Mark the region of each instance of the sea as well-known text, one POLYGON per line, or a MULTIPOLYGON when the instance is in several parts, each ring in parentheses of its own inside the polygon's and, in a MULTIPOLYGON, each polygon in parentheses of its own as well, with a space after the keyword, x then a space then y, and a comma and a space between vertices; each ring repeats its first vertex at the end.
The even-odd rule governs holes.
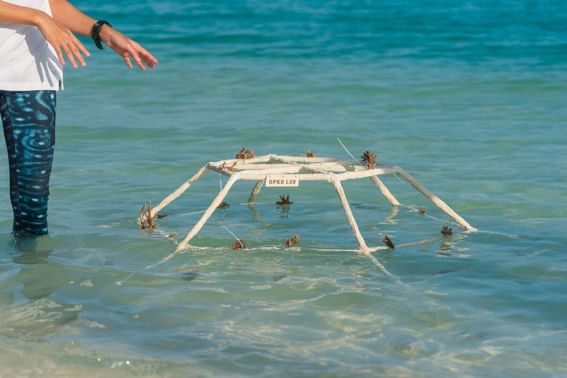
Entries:
POLYGON ((193 0, 95 1, 75 0, 73 4, 96 19, 103 19, 150 50, 161 61, 154 70, 129 69, 111 49, 98 50, 87 37, 80 37, 91 53, 85 68, 65 70, 65 89, 58 94, 57 135, 49 208, 49 236, 33 241, 13 240, 7 158, 0 168, 0 377, 567 377, 567 22, 567 2, 556 0, 271 0, 193 0), (188 249, 165 260, 199 219, 228 179, 211 170, 160 213, 156 230, 141 229, 137 222, 142 206, 155 206, 209 162, 231 159, 244 147, 259 156, 270 154, 303 156, 308 149, 318 156, 357 161, 366 150, 376 153, 378 166, 400 166, 479 230, 466 232, 397 174, 381 178, 403 206, 393 208, 369 179, 344 182, 350 206, 368 246, 382 246, 387 235, 397 248, 376 250, 373 259, 357 252, 358 245, 334 188, 327 182, 301 182, 298 188, 263 188, 252 207, 246 203, 254 182, 238 181, 225 200, 231 206, 216 210, 188 249), (291 197, 291 206, 275 205, 281 195, 291 197), (287 249, 283 243, 294 234, 300 242, 287 249), (231 249, 236 238, 246 241, 246 249, 231 249), (441 235, 444 225, 452 229, 452 235, 441 235))

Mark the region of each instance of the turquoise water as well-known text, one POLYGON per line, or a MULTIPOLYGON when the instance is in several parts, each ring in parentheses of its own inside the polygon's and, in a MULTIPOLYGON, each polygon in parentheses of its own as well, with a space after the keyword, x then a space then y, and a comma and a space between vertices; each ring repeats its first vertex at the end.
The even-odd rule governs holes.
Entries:
POLYGON ((97 18, 107 19, 152 50, 162 63, 152 72, 127 71, 110 51, 99 52, 90 44, 89 68, 66 72, 66 90, 59 95, 58 134, 50 204, 50 240, 40 240, 33 253, 11 243, 7 167, 0 169, 0 214, 0 376, 424 376, 489 376, 542 377, 567 375, 567 254, 567 109, 567 5, 558 1, 282 1, 148 1, 136 3, 120 0, 98 5, 83 0, 74 3, 97 18), (232 207, 217 212, 193 243, 205 248, 182 254, 166 263, 144 271, 176 248, 162 233, 184 235, 219 188, 219 175, 210 174, 164 211, 170 218, 159 221, 161 233, 140 231, 135 220, 144 201, 158 202, 208 161, 232 157, 243 146, 265 153, 302 154, 309 148, 322 156, 349 158, 335 138, 339 137, 357 157, 366 149, 377 151, 379 164, 401 165, 481 231, 444 238, 438 232, 448 219, 402 181, 390 176, 383 180, 404 204, 429 209, 426 218, 403 206, 396 214, 369 182, 348 182, 345 187, 362 231, 370 245, 380 245, 384 233, 398 243, 427 239, 430 243, 375 255, 395 278, 391 278, 354 252, 355 242, 333 189, 326 184, 307 183, 285 192, 295 201, 287 215, 273 205, 283 190, 264 188, 253 213, 244 204, 252 185, 238 183, 227 199, 232 207), (248 252, 230 250, 233 238, 223 225, 248 242, 248 252), (279 247, 293 233, 301 236, 299 247, 290 251, 279 247))

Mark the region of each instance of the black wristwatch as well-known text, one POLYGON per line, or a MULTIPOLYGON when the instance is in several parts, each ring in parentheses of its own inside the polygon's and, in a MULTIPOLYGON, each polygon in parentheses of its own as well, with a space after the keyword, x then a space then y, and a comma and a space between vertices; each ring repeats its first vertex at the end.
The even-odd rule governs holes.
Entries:
POLYGON ((112 26, 108 21, 102 20, 97 20, 91 29, 91 37, 93 40, 95 44, 98 49, 103 49, 103 47, 101 41, 100 33, 104 25, 108 25, 109 27, 113 27, 112 26))

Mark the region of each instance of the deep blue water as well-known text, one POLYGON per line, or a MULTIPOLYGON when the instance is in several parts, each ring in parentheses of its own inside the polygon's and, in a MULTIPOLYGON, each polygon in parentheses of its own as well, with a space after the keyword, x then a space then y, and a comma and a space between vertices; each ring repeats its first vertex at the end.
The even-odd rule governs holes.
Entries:
POLYGON ((161 64, 151 72, 128 71, 108 49, 101 52, 83 38, 92 53, 86 69, 66 71, 66 89, 58 97, 57 145, 50 204, 50 239, 40 241, 33 253, 11 244, 7 168, 1 169, 0 246, 0 376, 384 376, 566 376, 567 296, 567 135, 567 3, 556 1, 182 1, 119 2, 73 2, 95 18, 106 19, 156 54, 161 64), (380 245, 385 233, 398 244, 426 239, 430 243, 374 254, 395 278, 391 278, 353 251, 357 246, 333 189, 326 184, 305 183, 287 193, 295 200, 288 214, 282 214, 274 204, 282 190, 264 188, 254 213, 244 204, 252 185, 238 183, 227 199, 232 207, 216 213, 192 244, 203 248, 178 255, 168 263, 144 270, 173 251, 176 245, 162 236, 173 232, 178 241, 197 220, 219 188, 219 175, 210 174, 164 211, 169 216, 153 234, 139 230, 135 220, 144 201, 158 202, 207 162, 231 157, 244 146, 260 155, 271 153, 302 155, 309 148, 318 155, 349 159, 335 138, 340 137, 356 157, 366 150, 376 151, 379 164, 402 166, 481 231, 443 238, 438 231, 451 221, 401 180, 385 176, 384 181, 404 205, 396 214, 368 181, 344 184, 361 230, 370 245, 380 245), (250 244, 247 252, 230 250, 233 238, 223 225, 250 244), (298 249, 283 250, 282 242, 294 233, 302 236, 298 249), (428 216, 419 216, 414 209, 427 206, 428 216))

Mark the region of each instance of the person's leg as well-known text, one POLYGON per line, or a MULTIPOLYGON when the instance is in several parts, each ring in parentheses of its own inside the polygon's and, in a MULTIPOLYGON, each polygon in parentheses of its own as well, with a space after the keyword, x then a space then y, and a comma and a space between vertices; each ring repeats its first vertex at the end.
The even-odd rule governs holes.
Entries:
POLYGON ((49 192, 49 184, 55 141, 55 117, 56 91, 28 91, 22 92, 0 91, 0 109, 8 155, 10 179, 10 196, 14 215, 13 232, 15 236, 40 236, 48 233, 47 220, 47 207, 49 192))

